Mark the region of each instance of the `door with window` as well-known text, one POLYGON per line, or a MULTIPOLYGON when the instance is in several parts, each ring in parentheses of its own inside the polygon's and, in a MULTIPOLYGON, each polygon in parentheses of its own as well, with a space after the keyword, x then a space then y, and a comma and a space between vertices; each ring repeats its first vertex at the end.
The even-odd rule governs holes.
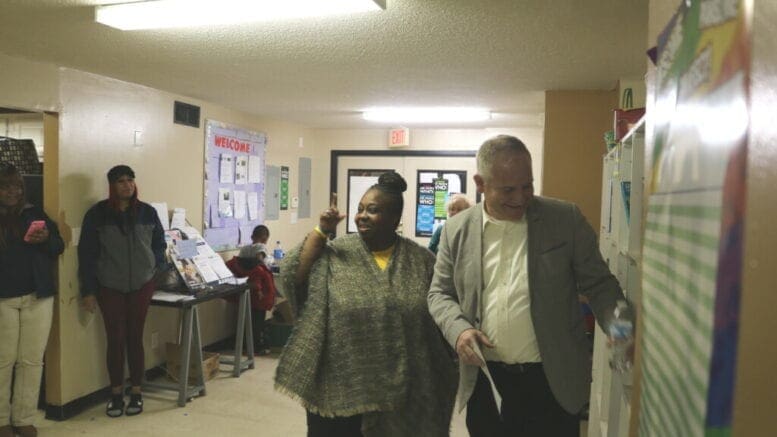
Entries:
POLYGON ((338 193, 338 208, 348 216, 337 228, 338 235, 356 231, 353 221, 359 201, 366 190, 375 183, 382 172, 395 170, 407 181, 408 188, 404 196, 405 205, 399 231, 402 235, 412 239, 424 246, 428 245, 431 234, 429 230, 444 223, 445 205, 449 193, 463 193, 473 204, 477 197, 473 176, 477 170, 474 152, 466 152, 472 156, 461 156, 462 152, 456 152, 459 156, 446 155, 446 152, 430 152, 426 155, 419 155, 420 152, 404 156, 388 151, 385 155, 351 152, 346 156, 333 156, 337 161, 336 189, 338 193), (430 205, 434 211, 429 211, 430 205))

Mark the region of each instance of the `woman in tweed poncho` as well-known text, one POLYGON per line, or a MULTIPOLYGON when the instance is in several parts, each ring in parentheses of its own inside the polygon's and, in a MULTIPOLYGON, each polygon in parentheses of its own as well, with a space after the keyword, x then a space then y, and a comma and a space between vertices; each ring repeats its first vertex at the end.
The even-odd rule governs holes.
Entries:
POLYGON ((397 437, 412 436, 435 437, 448 435, 456 387, 456 370, 439 333, 427 310, 426 297, 433 272, 434 257, 428 250, 396 234, 403 207, 402 192, 406 191, 406 183, 397 173, 386 173, 362 196, 355 219, 359 232, 327 242, 327 236, 344 217, 338 212, 334 198, 331 207, 320 216, 320 224, 285 258, 281 269, 283 290, 300 318, 280 359, 275 380, 276 389, 300 401, 307 411, 308 437, 331 436, 397 437))

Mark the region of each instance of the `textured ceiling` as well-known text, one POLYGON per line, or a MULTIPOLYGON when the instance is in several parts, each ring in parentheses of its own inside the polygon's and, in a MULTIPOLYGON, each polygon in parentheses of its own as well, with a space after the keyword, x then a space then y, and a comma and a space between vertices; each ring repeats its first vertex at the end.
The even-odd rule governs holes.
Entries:
POLYGON ((543 90, 564 89, 613 89, 618 78, 639 78, 644 75, 648 0, 388 0, 386 11, 308 21, 292 21, 184 29, 121 32, 94 22, 92 6, 117 1, 81 0, 0 0, 0 53, 62 65, 209 101, 251 113, 301 123, 310 127, 365 127, 376 126, 360 119, 357 112, 370 106, 484 106, 496 112, 493 120, 471 125, 496 127, 537 125, 544 110, 543 90))

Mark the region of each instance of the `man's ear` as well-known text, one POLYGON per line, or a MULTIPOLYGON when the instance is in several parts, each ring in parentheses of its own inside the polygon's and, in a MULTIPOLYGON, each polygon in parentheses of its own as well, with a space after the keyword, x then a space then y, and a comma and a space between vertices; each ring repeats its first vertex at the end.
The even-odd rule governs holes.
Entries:
POLYGON ((476 173, 473 177, 477 190, 478 193, 484 193, 484 180, 482 176, 476 173))

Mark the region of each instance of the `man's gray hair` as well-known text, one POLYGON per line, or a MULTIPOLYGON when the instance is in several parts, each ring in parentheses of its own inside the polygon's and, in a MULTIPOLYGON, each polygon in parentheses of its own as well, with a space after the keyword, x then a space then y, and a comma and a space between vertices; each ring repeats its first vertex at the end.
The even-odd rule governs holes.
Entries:
POLYGON ((479 175, 485 179, 490 179, 493 167, 497 156, 504 152, 508 152, 525 153, 531 160, 531 155, 525 144, 519 139, 513 136, 507 135, 499 135, 485 141, 480 147, 477 156, 477 171, 479 175))

